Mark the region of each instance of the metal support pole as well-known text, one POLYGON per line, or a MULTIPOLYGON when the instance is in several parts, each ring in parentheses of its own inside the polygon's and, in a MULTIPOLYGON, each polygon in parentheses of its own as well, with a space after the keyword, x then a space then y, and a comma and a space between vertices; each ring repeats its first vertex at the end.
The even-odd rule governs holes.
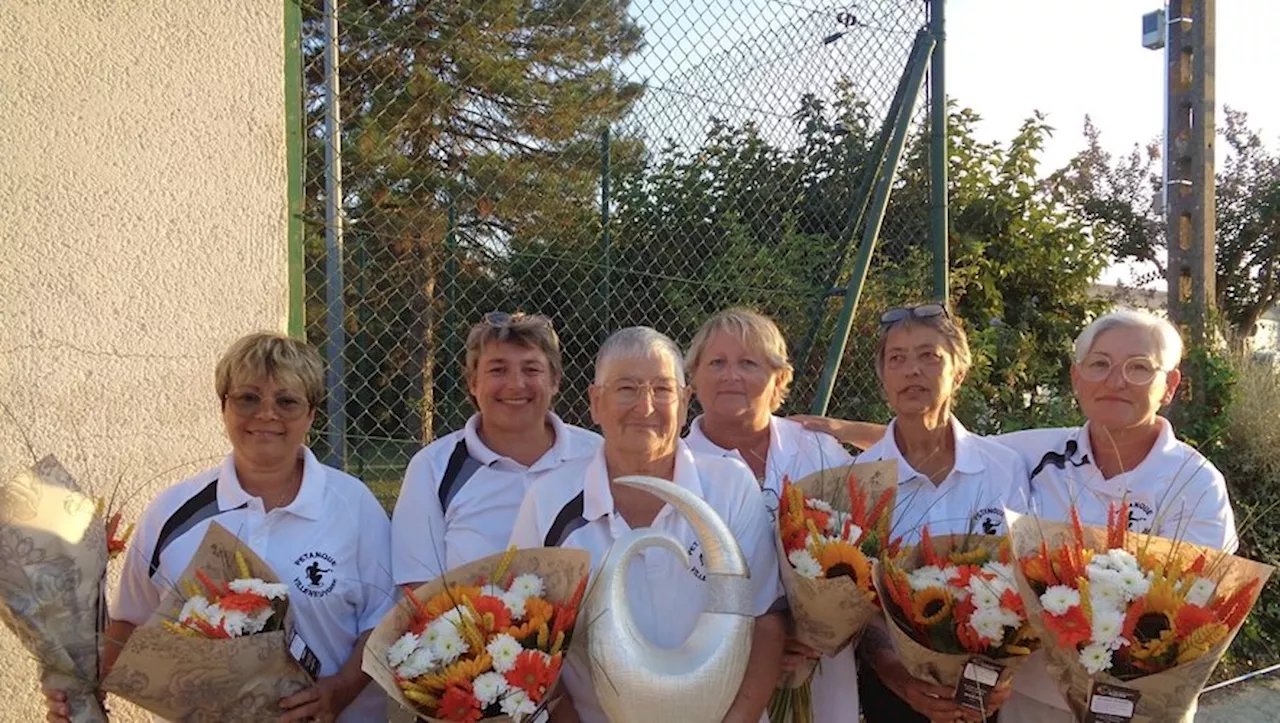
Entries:
POLYGON ((326 79, 326 145, 325 150, 326 172, 325 212, 326 218, 326 320, 328 364, 326 406, 328 454, 325 462, 334 468, 345 469, 346 451, 345 325, 343 225, 341 159, 341 120, 339 98, 339 84, 338 31, 335 0, 326 0, 324 8, 325 22, 325 44, 324 67, 326 79))
POLYGON ((908 79, 902 105, 899 107, 885 165, 877 182, 870 208, 870 213, 847 286, 842 309, 835 332, 829 345, 826 361, 811 410, 812 414, 825 415, 851 329, 854 314, 870 264, 871 258, 888 203, 892 185, 904 148, 916 102, 923 84, 924 76, 935 41, 927 30, 921 30, 917 35, 906 73, 908 79))
POLYGON ((601 321, 600 325, 601 343, 610 334, 612 321, 611 304, 611 240, 610 217, 611 182, 611 128, 606 124, 602 130, 601 145, 602 166, 601 171, 601 206, 600 215, 602 227, 601 236, 601 253, 603 276, 600 292, 602 297, 600 311, 601 321))
POLYGON ((829 279, 822 288, 822 294, 813 305, 810 327, 795 358, 797 365, 806 365, 811 351, 820 333, 827 299, 838 280, 866 215, 875 181, 883 166, 898 113, 905 99, 909 78, 909 67, 904 67, 892 100, 881 127, 868 154, 863 161, 863 170, 856 195, 852 197, 857 206, 848 223, 842 230, 841 240, 843 244, 840 256, 832 267, 829 279))
POLYGON ((948 196, 948 111, 945 78, 945 0, 930 0, 930 32, 934 40, 930 69, 931 90, 930 127, 930 163, 931 235, 933 254, 933 285, 935 298, 940 304, 949 305, 949 256, 948 241, 949 219, 948 196))

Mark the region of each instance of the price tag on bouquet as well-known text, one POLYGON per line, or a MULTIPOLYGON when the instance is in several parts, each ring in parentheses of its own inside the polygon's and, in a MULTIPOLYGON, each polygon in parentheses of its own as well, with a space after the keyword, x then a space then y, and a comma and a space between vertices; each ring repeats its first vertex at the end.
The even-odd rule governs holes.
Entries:
POLYGON ((318 679, 321 666, 319 659, 297 632, 293 631, 288 645, 290 654, 314 680, 318 679))
POLYGON ((1127 723, 1133 719, 1136 711, 1136 704, 1141 695, 1138 691, 1108 684, 1095 682, 1091 691, 1087 713, 1083 723, 1127 723))
POLYGON ((1001 682, 1005 674, 1005 667, 989 659, 975 656, 966 662, 957 685, 954 698, 961 707, 980 712, 988 711, 990 694, 1001 682))

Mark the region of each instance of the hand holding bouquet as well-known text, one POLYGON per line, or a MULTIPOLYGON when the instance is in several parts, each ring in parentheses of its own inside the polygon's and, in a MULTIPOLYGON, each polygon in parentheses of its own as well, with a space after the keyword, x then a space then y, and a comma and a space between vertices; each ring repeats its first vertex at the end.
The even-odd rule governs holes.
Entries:
MULTIPOLYGON (((913 677, 944 687, 956 688, 963 679, 977 674, 970 666, 976 657, 988 674, 1005 681, 1037 644, 1015 582, 1008 538, 982 535, 952 535, 933 538, 925 526, 919 544, 898 555, 886 555, 880 567, 878 582, 890 631, 901 661, 913 677)), ((985 691, 981 699, 968 698, 979 709, 985 707, 985 691)), ((978 681, 984 691, 994 687, 995 680, 978 681)))
POLYGON ((405 590, 405 599, 375 628, 366 646, 363 669, 397 701, 428 721, 522 721, 547 708, 575 629, 578 611, 585 593, 590 563, 588 553, 575 550, 544 549, 519 551, 513 550, 471 563, 415 590, 405 590))

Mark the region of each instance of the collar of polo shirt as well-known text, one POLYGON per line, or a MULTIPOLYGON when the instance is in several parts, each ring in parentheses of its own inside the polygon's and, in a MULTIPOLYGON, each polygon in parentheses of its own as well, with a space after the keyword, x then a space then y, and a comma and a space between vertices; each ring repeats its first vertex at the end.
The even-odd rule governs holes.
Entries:
MULTIPOLYGON (((784 469, 788 466, 782 462, 795 456, 799 450, 793 440, 785 439, 789 428, 775 415, 771 415, 769 423, 770 437, 765 469, 784 469)), ((702 427, 705 415, 698 415, 691 424, 687 439, 691 449, 715 453, 723 456, 734 457, 746 461, 737 450, 723 448, 706 436, 702 427)), ((803 426, 793 422, 796 427, 803 431, 803 426)))
MULTIPOLYGON (((955 459, 953 471, 965 474, 977 474, 985 471, 985 463, 982 456, 971 442, 973 436, 953 414, 949 421, 955 449, 955 459)), ((919 471, 912 468, 897 445, 894 433, 897 418, 891 420, 882 439, 884 459, 893 458, 898 462, 900 485, 912 481, 919 475, 919 471)))
MULTIPOLYGON (((480 414, 473 414, 468 420, 464 428, 464 437, 468 453, 471 458, 486 466, 491 466, 500 461, 504 461, 521 466, 518 462, 499 454, 488 448, 478 434, 480 414)), ((569 434, 563 421, 554 413, 548 411, 547 418, 553 428, 554 439, 552 447, 537 460, 529 469, 534 470, 557 465, 569 458, 569 434)))
MULTIPOLYGON (((301 447, 304 462, 303 473, 299 490, 294 500, 287 505, 277 508, 310 520, 317 520, 321 518, 323 511, 325 472, 321 464, 308 447, 301 447)), ((217 484, 217 498, 219 509, 224 511, 250 504, 257 498, 247 493, 240 484, 235 470, 233 456, 229 455, 222 463, 217 484)))
MULTIPOLYGON (((1161 415, 1155 418, 1160 425, 1160 432, 1153 446, 1143 460, 1125 473, 1131 472, 1148 463, 1164 456, 1173 454, 1178 448, 1178 441, 1173 432, 1171 423, 1161 415)), ((1092 450, 1091 431, 1091 422, 1087 422, 1081 427, 1077 438, 1079 451, 1079 456, 1088 455, 1089 465, 1097 469, 1095 456, 1092 450)))
MULTIPOLYGON (((583 518, 591 522, 613 513, 614 503, 611 491, 603 444, 585 470, 583 486, 583 518)), ((700 477, 695 466, 692 452, 682 439, 676 444, 674 473, 672 482, 691 492, 701 499, 705 499, 700 477)), ((665 513, 670 507, 664 506, 659 516, 665 513)))

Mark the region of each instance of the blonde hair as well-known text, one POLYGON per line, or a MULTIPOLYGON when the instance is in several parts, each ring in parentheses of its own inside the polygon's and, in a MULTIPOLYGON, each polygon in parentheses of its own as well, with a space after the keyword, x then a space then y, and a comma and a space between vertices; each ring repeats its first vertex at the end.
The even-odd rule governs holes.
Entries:
POLYGON ((278 333, 259 332, 244 336, 233 343, 220 359, 215 370, 215 386, 219 399, 224 401, 234 383, 273 379, 281 385, 300 388, 313 409, 323 400, 325 363, 317 350, 309 344, 278 333))
POLYGON ((719 312, 707 319, 695 335, 685 356, 685 370, 690 377, 694 376, 710 339, 717 333, 727 333, 739 340, 745 348, 760 353, 777 375, 777 382, 774 398, 771 402, 771 411, 776 411, 787 396, 794 374, 794 368, 789 360, 786 340, 776 323, 768 317, 746 307, 733 307, 719 312))
POLYGON ((498 325, 484 319, 472 326, 466 341, 465 368, 464 372, 468 387, 473 382, 481 355, 486 346, 497 343, 508 343, 540 351, 545 355, 553 381, 557 384, 563 379, 563 368, 560 341, 549 318, 541 315, 529 315, 517 312, 498 325))

